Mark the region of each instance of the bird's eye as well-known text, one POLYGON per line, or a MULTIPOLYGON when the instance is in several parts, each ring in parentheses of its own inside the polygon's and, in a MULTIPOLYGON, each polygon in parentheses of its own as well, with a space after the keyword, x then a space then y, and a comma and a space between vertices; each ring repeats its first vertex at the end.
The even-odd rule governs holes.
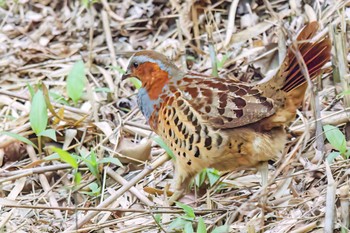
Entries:
POLYGON ((136 62, 134 62, 133 65, 134 68, 137 68, 139 64, 136 62))

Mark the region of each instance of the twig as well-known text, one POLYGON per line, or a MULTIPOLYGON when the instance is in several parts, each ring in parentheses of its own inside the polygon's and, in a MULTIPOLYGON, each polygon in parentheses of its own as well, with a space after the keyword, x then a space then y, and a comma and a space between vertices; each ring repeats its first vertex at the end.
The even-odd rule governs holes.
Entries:
POLYGON ((339 188, 340 193, 340 197, 341 213, 342 223, 343 227, 348 228, 350 227, 350 216, 349 212, 350 204, 349 185, 347 184, 339 188))
MULTIPOLYGON (((102 10, 101 14, 102 16, 103 27, 105 35, 106 41, 110 55, 111 62, 114 67, 117 67, 116 56, 116 54, 114 48, 114 43, 112 37, 108 16, 105 10, 102 10)), ((116 89, 118 89, 118 86, 120 82, 121 81, 116 72, 115 72, 118 79, 116 89)), ((118 91, 117 92, 118 94, 118 91)))
POLYGON ((105 0, 101 0, 101 2, 104 8, 110 16, 111 17, 115 20, 119 22, 121 22, 125 20, 123 19, 125 18, 121 17, 113 12, 109 6, 108 2, 105 0))
MULTIPOLYGON (((110 205, 111 204, 125 192, 127 191, 134 185, 141 180, 159 166, 170 159, 170 158, 167 154, 163 154, 161 157, 157 158, 157 160, 153 162, 150 166, 146 166, 145 169, 136 176, 125 185, 119 189, 116 193, 109 197, 103 202, 98 205, 97 208, 104 208, 110 205)), ((98 214, 99 213, 89 211, 81 220, 79 220, 77 225, 72 225, 63 232, 67 232, 66 233, 76 229, 80 228, 98 214)))
POLYGON ((198 16, 197 11, 197 7, 195 3, 194 2, 191 8, 191 14, 193 23, 193 27, 194 37, 196 44, 197 48, 199 49, 201 48, 199 35, 200 35, 199 31, 198 16))
POLYGON ((327 233, 333 233, 334 228, 335 210, 335 201, 336 187, 337 185, 333 177, 332 172, 327 161, 328 160, 325 161, 327 180, 328 184, 327 185, 326 204, 325 223, 324 232, 327 233))
POLYGON ((231 41, 231 38, 233 34, 235 31, 235 19, 237 8, 239 1, 240 0, 233 0, 231 5, 230 8, 228 22, 226 33, 226 35, 224 43, 224 47, 227 47, 231 41))
MULTIPOLYGON (((134 187, 131 187, 129 191, 142 201, 142 202, 148 206, 154 206, 154 203, 151 201, 141 193, 140 192, 139 190, 134 187)), ((105 168, 108 175, 122 185, 128 185, 128 182, 122 177, 117 173, 113 171, 110 167, 107 167, 105 168)))
MULTIPOLYGON (((348 112, 349 109, 346 109, 328 114, 321 112, 321 118, 317 119, 320 120, 325 125, 329 124, 334 125, 340 125, 349 122, 350 120, 348 112)), ((297 135, 303 134, 305 132, 306 126, 305 124, 299 124, 301 125, 294 126, 289 128, 289 131, 297 135)), ((308 128, 311 130, 315 130, 315 124, 316 120, 311 120, 307 123, 309 124, 308 128)))
MULTIPOLYGON (((46 176, 44 174, 40 174, 39 177, 40 182, 43 189, 48 195, 50 204, 50 207, 57 207, 59 206, 54 194, 51 190, 51 188, 46 176)), ((38 161, 38 159, 36 153, 31 145, 27 145, 27 151, 33 162, 38 161)), ((62 213, 58 210, 54 209, 53 212, 56 218, 61 219, 63 219, 63 217, 62 213)))

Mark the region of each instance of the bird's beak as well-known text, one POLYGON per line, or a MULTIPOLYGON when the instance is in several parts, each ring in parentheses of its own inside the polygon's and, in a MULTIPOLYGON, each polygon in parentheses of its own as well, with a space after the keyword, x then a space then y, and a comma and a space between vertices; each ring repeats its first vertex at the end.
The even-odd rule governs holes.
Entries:
POLYGON ((122 75, 122 81, 123 81, 129 78, 133 77, 132 74, 128 73, 126 73, 122 75))

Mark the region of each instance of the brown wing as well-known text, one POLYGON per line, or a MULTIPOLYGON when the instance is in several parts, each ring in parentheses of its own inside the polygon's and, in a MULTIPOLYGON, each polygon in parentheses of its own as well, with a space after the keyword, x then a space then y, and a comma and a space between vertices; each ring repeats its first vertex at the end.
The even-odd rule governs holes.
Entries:
POLYGON ((181 95, 180 97, 185 101, 205 120, 215 128, 235 128, 256 122, 275 113, 275 107, 272 99, 264 97, 260 91, 252 86, 228 79, 207 77, 196 75, 189 75, 176 83, 176 86, 181 95))

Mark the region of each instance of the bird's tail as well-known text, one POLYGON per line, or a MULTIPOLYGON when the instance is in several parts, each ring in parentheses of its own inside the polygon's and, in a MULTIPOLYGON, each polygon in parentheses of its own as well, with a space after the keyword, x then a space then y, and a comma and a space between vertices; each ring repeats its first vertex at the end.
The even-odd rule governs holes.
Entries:
MULTIPOLYGON (((316 22, 312 22, 305 26, 297 38, 298 48, 302 56, 309 73, 310 79, 314 79, 319 73, 323 65, 330 60, 331 52, 331 40, 327 37, 323 38, 315 42, 302 42, 304 41, 312 39, 316 33, 320 25, 316 22)), ((288 49, 287 57, 284 59, 288 62, 288 66, 284 66, 284 70, 279 71, 286 74, 284 84, 282 88, 283 91, 288 92, 297 88, 306 82, 306 80, 303 73, 292 46, 288 49)))
MULTIPOLYGON (((294 94, 298 93, 302 94, 301 99, 303 98, 307 85, 306 84, 306 79, 303 74, 300 64, 300 59, 297 58, 295 49, 291 45, 287 52, 287 55, 277 73, 267 82, 259 84, 261 90, 264 90, 264 96, 271 98, 275 100, 281 99, 280 97, 285 95, 284 93, 294 94)), ((307 67, 309 75, 311 79, 315 78, 320 72, 323 65, 330 59, 331 43, 330 39, 327 37, 322 38, 315 42, 307 42, 314 37, 320 25, 316 22, 311 22, 304 27, 297 38, 296 45, 307 67)))

